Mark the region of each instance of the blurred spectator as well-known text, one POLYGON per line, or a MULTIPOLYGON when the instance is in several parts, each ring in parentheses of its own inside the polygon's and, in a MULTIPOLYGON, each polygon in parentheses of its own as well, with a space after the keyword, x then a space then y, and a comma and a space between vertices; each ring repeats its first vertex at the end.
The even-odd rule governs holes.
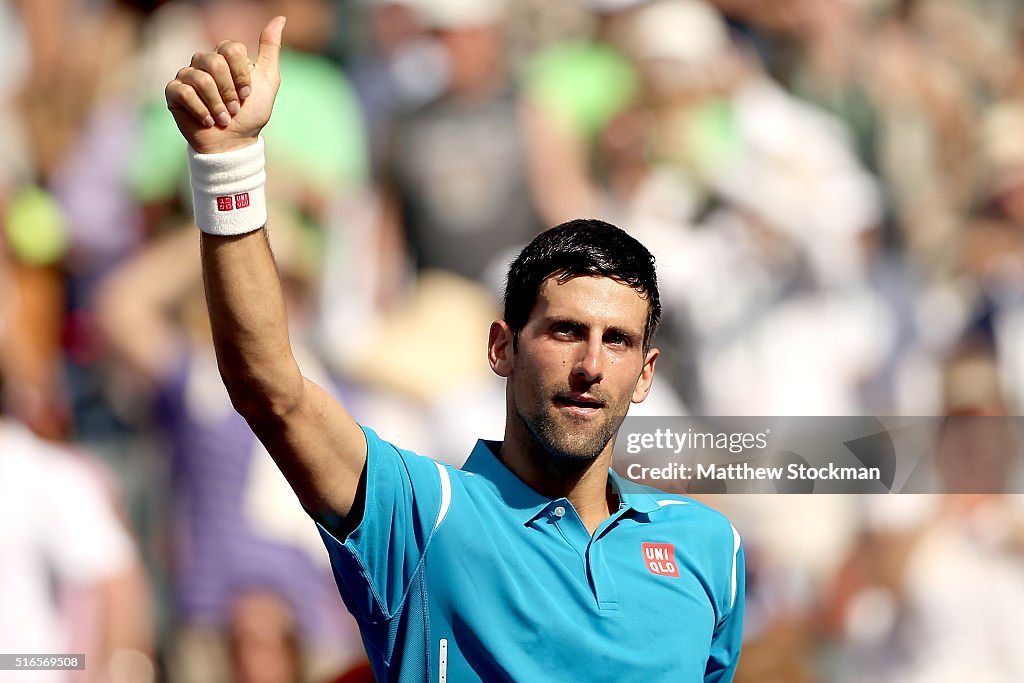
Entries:
MULTIPOLYGON (((82 452, 73 452, 45 442, 12 420, 0 418, 0 573, 0 641, 8 651, 22 653, 84 652, 89 667, 77 681, 155 681, 153 633, 147 583, 134 543, 116 509, 113 496, 97 465, 82 452)), ((66 681, 62 672, 6 673, 4 681, 66 681)))
POLYGON ((1024 675, 1024 660, 1011 635, 1024 607, 1024 512, 1019 495, 1005 495, 1019 482, 1020 450, 1013 423, 991 417, 1004 414, 1005 405, 991 348, 976 345, 962 348, 945 366, 943 376, 944 406, 951 417, 940 424, 930 447, 936 478, 920 490, 947 492, 943 495, 883 497, 865 502, 865 529, 837 574, 826 607, 826 623, 842 644, 837 681, 905 681, 935 683, 960 680, 1013 681, 1024 675))
POLYGON ((838 576, 835 598, 839 600, 840 653, 836 681, 902 681, 937 683, 960 680, 1017 681, 1024 671, 1024 664, 1013 636, 1024 605, 1023 555, 1024 517, 1018 495, 951 495, 940 497, 909 496, 879 500, 868 508, 867 532, 851 550, 850 558, 838 576))
MULTIPOLYGON (((281 660, 292 649, 311 675, 332 671, 350 655, 345 646, 351 643, 348 622, 319 554, 313 525, 306 524, 307 540, 289 528, 289 534, 274 533, 248 513, 246 499, 256 495, 266 517, 289 516, 288 506, 302 513, 293 495, 280 496, 274 489, 287 486, 279 474, 277 480, 257 476, 255 463, 270 459, 241 417, 234 411, 219 379, 202 293, 197 234, 186 225, 154 243, 113 273, 103 286, 98 305, 101 325, 118 360, 151 388, 156 418, 170 445, 176 631, 176 644, 170 663, 173 679, 199 682, 227 680, 229 642, 234 648, 235 663, 253 677, 253 651, 290 671, 300 664, 281 660), (286 649, 269 649, 288 632, 295 642, 286 649), (251 609, 266 616, 267 622, 253 631, 251 609), (266 596, 250 606, 251 592, 266 596), (272 595, 277 607, 263 612, 272 595)), ((303 327, 311 312, 312 271, 302 229, 287 219, 275 214, 275 254, 284 280, 298 348, 303 327)), ((300 353, 304 371, 329 387, 330 379, 309 352, 300 353)))
POLYGON ((65 434, 68 415, 63 411, 64 385, 60 369, 64 299, 58 264, 63 255, 66 238, 60 209, 42 186, 58 152, 75 131, 83 92, 89 85, 86 77, 58 93, 60 78, 76 79, 70 74, 63 74, 59 61, 61 37, 69 33, 72 3, 61 0, 46 0, 38 3, 0 1, 0 20, 4 37, 4 75, 0 79, 0 120, 5 132, 0 143, 0 238, 9 286, 16 292, 9 322, 18 333, 8 342, 13 359, 8 366, 8 410, 40 433, 55 439, 65 434))
POLYGON ((503 270, 512 257, 542 226, 529 185, 529 165, 520 102, 506 62, 503 22, 506 9, 504 0, 440 0, 421 5, 424 19, 443 47, 447 63, 447 88, 440 97, 400 118, 393 133, 385 180, 385 223, 390 231, 402 230, 417 270, 439 269, 491 285, 495 292, 500 286, 494 274, 503 270))
POLYGON ((915 266, 941 275, 950 269, 960 224, 971 204, 972 174, 976 171, 972 130, 972 104, 967 82, 957 70, 937 57, 916 30, 911 17, 896 15, 885 19, 877 31, 871 69, 870 93, 878 118, 878 171, 888 187, 900 228, 899 238, 915 266))
POLYGON ((615 187, 615 178, 609 178, 601 156, 601 142, 623 149, 638 142, 634 136, 622 135, 630 129, 622 124, 612 127, 613 121, 635 104, 639 93, 638 77, 633 65, 623 52, 624 28, 634 10, 646 0, 588 0, 585 4, 594 12, 595 25, 592 37, 556 43, 535 55, 525 69, 524 81, 531 145, 536 160, 533 165, 539 203, 547 223, 554 224, 582 215, 594 215, 603 212, 599 184, 602 180, 615 187))
POLYGON ((348 68, 359 97, 366 123, 373 170, 378 178, 384 170, 388 145, 388 138, 396 117, 408 112, 440 95, 446 84, 446 57, 442 47, 428 33, 420 15, 420 0, 363 0, 370 45, 363 54, 357 55, 348 68))
POLYGON ((298 683, 305 679, 302 660, 302 649, 292 610, 277 594, 269 591, 250 591, 236 596, 232 606, 229 631, 229 647, 233 680, 237 683, 298 683))
MULTIPOLYGON (((4 413, 8 368, 18 357, 11 354, 12 340, 22 333, 10 315, 15 291, 11 288, 4 253, 0 249, 0 522, 0 641, 9 652, 30 653, 83 652, 91 666, 73 681, 155 681, 153 632, 147 582, 134 542, 123 523, 107 473, 88 454, 45 442, 4 413)), ((6 672, 4 681, 64 681, 64 673, 36 671, 25 674, 6 672)))

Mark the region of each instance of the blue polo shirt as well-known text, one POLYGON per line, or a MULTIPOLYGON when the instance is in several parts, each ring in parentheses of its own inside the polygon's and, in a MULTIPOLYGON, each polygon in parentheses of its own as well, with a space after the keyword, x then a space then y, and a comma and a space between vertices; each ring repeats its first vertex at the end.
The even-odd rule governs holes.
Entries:
POLYGON ((732 681, 740 650, 744 586, 743 552, 737 532, 722 515, 695 501, 636 484, 609 471, 610 481, 623 503, 591 536, 567 498, 549 500, 528 487, 495 457, 501 444, 479 441, 462 471, 394 446, 364 427, 368 447, 365 509, 359 526, 342 540, 320 526, 341 595, 358 622, 375 676, 381 681, 665 681, 732 681))

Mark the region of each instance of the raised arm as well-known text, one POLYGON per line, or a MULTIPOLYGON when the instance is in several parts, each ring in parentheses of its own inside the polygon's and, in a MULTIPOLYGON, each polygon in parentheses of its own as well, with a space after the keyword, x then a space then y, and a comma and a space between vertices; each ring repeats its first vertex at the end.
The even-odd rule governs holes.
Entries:
MULTIPOLYGON (((202 265, 208 305, 219 368, 233 403, 274 458, 306 509, 318 516, 348 518, 348 527, 354 521, 349 514, 361 492, 359 483, 366 460, 366 443, 360 428, 340 404, 323 389, 302 376, 291 349, 283 293, 261 217, 252 225, 245 225, 246 211, 231 214, 241 222, 224 231, 236 234, 215 235, 208 219, 197 221, 204 231, 201 242, 202 265)), ((277 16, 262 30, 256 63, 250 61, 243 43, 224 40, 215 51, 195 53, 190 66, 181 69, 165 90, 168 106, 181 133, 205 165, 230 178, 236 171, 234 158, 247 155, 250 166, 260 132, 269 119, 280 83, 278 59, 285 19, 277 16)), ((210 210, 201 202, 214 199, 197 190, 195 167, 193 180, 197 217, 210 210)), ((253 205, 258 204, 257 189, 252 192, 253 205)))

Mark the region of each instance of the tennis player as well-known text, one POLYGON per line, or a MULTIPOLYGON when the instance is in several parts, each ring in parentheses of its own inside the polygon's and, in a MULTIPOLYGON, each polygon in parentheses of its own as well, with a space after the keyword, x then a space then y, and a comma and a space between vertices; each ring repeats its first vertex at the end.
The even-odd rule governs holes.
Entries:
POLYGON ((269 119, 280 82, 278 59, 285 19, 277 16, 263 30, 255 63, 240 42, 224 41, 212 52, 198 52, 166 87, 167 104, 187 142, 209 309, 220 369, 234 404, 267 448, 319 528, 330 555, 341 596, 358 621, 375 675, 381 681, 731 681, 740 651, 744 586, 743 554, 738 535, 725 518, 697 502, 634 484, 609 470, 615 434, 631 403, 642 402, 650 390, 659 351, 650 345, 661 313, 653 259, 644 247, 620 229, 596 220, 576 220, 540 234, 518 257, 509 271, 503 319, 491 324, 486 356, 493 371, 506 379, 506 426, 503 442, 479 442, 461 471, 399 448, 358 423, 323 389, 302 376, 291 351, 284 301, 266 233, 262 129, 269 119))

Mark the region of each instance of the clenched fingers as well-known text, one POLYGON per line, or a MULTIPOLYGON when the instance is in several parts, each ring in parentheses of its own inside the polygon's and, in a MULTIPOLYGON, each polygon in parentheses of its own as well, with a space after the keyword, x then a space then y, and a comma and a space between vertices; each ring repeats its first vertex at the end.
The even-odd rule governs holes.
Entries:
POLYGON ((214 78, 218 91, 228 113, 234 115, 239 109, 239 99, 230 69, 224 57, 219 54, 210 52, 198 52, 193 55, 191 63, 192 67, 209 74, 214 78))
POLYGON ((217 53, 225 60, 230 72, 234 87, 240 99, 243 100, 251 94, 251 72, 253 65, 248 58, 247 51, 244 44, 236 41, 226 40, 217 45, 217 53))
POLYGON ((219 84, 215 76, 208 71, 189 66, 180 70, 176 76, 176 80, 193 89, 207 109, 220 126, 229 126, 231 118, 222 94, 223 85, 219 84))
POLYGON ((186 111, 205 127, 211 127, 215 125, 215 121, 209 110, 192 87, 176 79, 168 83, 165 89, 165 95, 168 107, 172 112, 177 109, 186 111))

